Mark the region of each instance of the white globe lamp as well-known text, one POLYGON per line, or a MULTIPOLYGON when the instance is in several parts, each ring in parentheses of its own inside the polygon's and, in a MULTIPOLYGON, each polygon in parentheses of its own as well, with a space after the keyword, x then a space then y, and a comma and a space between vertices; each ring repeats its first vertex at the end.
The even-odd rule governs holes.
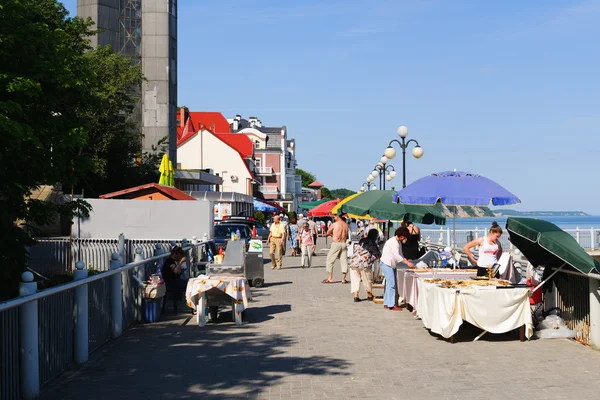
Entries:
POLYGON ((422 148, 423 147, 417 146, 413 148, 412 153, 413 156, 418 159, 422 157, 424 153, 424 152, 422 148))
POLYGON ((393 159, 396 155, 396 151, 393 147, 389 146, 385 149, 384 154, 384 156, 388 159, 393 159))
POLYGON ((393 177, 392 178, 392 179, 396 177, 396 172, 397 171, 393 170, 389 173, 389 176, 393 177))
POLYGON ((377 178, 379 176, 379 172, 378 170, 374 170, 371 174, 371 175, 373 178, 377 178))
POLYGON ((408 128, 405 126, 400 126, 397 130, 397 134, 402 138, 406 138, 408 135, 408 128))
POLYGON ((385 164, 383 165, 388 164, 386 163, 390 160, 385 156, 386 155, 382 156, 380 160, 382 164, 385 164))

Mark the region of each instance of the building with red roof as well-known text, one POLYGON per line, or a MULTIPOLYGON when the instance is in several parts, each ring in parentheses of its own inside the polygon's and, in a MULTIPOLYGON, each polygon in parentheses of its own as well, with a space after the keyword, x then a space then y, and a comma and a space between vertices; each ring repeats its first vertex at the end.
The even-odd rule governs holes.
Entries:
POLYGON ((154 183, 151 183, 142 185, 102 195, 98 198, 105 199, 120 199, 143 200, 196 200, 195 198, 188 195, 180 190, 173 187, 161 185, 154 183))
POLYGON ((217 112, 190 112, 182 107, 179 114, 177 150, 178 156, 178 169, 211 169, 223 179, 222 190, 250 195, 254 195, 257 181, 254 173, 255 169, 254 158, 254 147, 252 141, 245 135, 230 134, 229 124, 222 114, 217 112))

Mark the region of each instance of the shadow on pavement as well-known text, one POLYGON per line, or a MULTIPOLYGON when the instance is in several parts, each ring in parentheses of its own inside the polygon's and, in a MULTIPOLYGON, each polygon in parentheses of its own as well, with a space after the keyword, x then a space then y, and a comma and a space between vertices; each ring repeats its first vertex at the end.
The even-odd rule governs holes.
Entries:
MULTIPOLYGON (((170 324, 159 324, 132 330, 117 342, 110 346, 99 359, 91 362, 75 373, 61 378, 43 394, 43 398, 65 400, 69 399, 170 398, 220 398, 232 399, 255 398, 287 375, 346 375, 350 364, 345 360, 322 356, 303 357, 291 356, 288 349, 297 342, 293 337, 277 334, 261 334, 250 331, 250 325, 239 327, 215 324, 200 329, 192 323, 185 326, 177 326, 170 324)), ((248 317, 252 322, 260 322, 272 314, 289 311, 289 306, 272 306, 255 309, 256 314, 250 313, 248 317)))
MULTIPOLYGON (((455 334, 454 343, 472 342, 477 336, 481 334, 483 330, 463 320, 463 324, 461 325, 459 331, 455 334)), ((481 337, 478 341, 485 342, 506 342, 519 341, 520 339, 519 329, 517 329, 512 331, 500 334, 487 333, 481 337)), ((428 331, 430 335, 441 341, 447 341, 450 346, 450 340, 429 331, 428 331)), ((534 340, 535 336, 530 339, 534 340)))

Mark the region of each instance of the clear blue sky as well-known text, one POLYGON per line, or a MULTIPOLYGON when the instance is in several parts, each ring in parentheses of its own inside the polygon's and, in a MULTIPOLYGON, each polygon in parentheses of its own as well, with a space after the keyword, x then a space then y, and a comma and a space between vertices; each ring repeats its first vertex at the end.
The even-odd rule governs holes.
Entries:
MULTIPOLYGON (((257 115, 268 126, 287 125, 290 136, 297 139, 299 167, 314 173, 329 188, 343 187, 358 190, 401 124, 409 127, 409 136, 418 140, 426 153, 421 159, 407 159, 407 182, 433 172, 455 169, 479 173, 497 181, 522 199, 521 210, 581 210, 600 215, 600 186, 598 181, 600 141, 600 53, 597 46, 600 35, 600 1, 519 0, 495 1, 375 1, 340 0, 320 1, 217 1, 179 0, 179 103, 197 111, 220 111, 227 117, 257 115)), ((76 0, 68 0, 65 5, 74 13, 76 0)), ((401 173, 391 184, 401 188, 401 173)), ((402 164, 397 156, 393 164, 399 172, 402 164)))

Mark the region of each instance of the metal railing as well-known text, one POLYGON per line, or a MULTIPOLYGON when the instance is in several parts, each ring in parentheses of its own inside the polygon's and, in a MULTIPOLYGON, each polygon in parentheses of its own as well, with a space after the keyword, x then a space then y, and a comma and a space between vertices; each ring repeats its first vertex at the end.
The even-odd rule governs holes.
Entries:
MULTIPOLYGON (((24 272, 20 290, 21 297, 0 303, 0 400, 37 398, 41 387, 74 364, 86 362, 90 353, 112 338, 119 337, 123 330, 142 320, 142 295, 138 282, 143 281, 151 270, 156 270, 156 265, 169 255, 168 251, 163 254, 163 249, 168 248, 172 241, 162 240, 155 244, 151 252, 150 241, 130 241, 130 249, 136 247, 135 251, 128 250, 123 239, 117 241, 120 252, 113 252, 106 271, 88 277, 84 262, 78 262, 73 281, 38 292, 31 272, 24 272), (121 258, 127 260, 127 253, 135 255, 135 261, 122 266, 121 258)), ((190 246, 185 240, 181 243, 193 262, 198 262, 200 251, 205 242, 193 242, 190 246)), ((105 248, 97 247, 98 253, 103 254, 105 248)))
POLYGON ((558 272, 553 279, 556 290, 555 306, 560 310, 560 317, 564 319, 568 328, 576 332, 575 340, 586 345, 590 345, 590 331, 591 327, 590 318, 590 298, 588 294, 589 281, 591 278, 573 273, 558 272), (582 287, 584 292, 582 295, 582 287))
POLYGON ((256 168, 257 173, 261 175, 272 175, 274 172, 273 168, 268 166, 262 166, 256 168))
MULTIPOLYGON (((581 229, 565 229, 564 231, 572 235, 583 248, 589 250, 595 250, 600 248, 600 229, 591 228, 587 229, 581 229)), ((437 229, 421 229, 421 235, 423 240, 427 240, 433 243, 437 243, 452 247, 454 234, 452 227, 444 227, 437 229)), ((462 247, 469 242, 475 239, 483 236, 488 233, 488 229, 457 229, 455 234, 456 238, 456 247, 462 247)), ((501 236, 500 241, 504 249, 513 249, 514 247, 509 240, 509 235, 505 233, 501 236)))
POLYGON ((279 188, 276 186, 260 186, 260 191, 265 194, 278 194, 279 192, 279 188))

